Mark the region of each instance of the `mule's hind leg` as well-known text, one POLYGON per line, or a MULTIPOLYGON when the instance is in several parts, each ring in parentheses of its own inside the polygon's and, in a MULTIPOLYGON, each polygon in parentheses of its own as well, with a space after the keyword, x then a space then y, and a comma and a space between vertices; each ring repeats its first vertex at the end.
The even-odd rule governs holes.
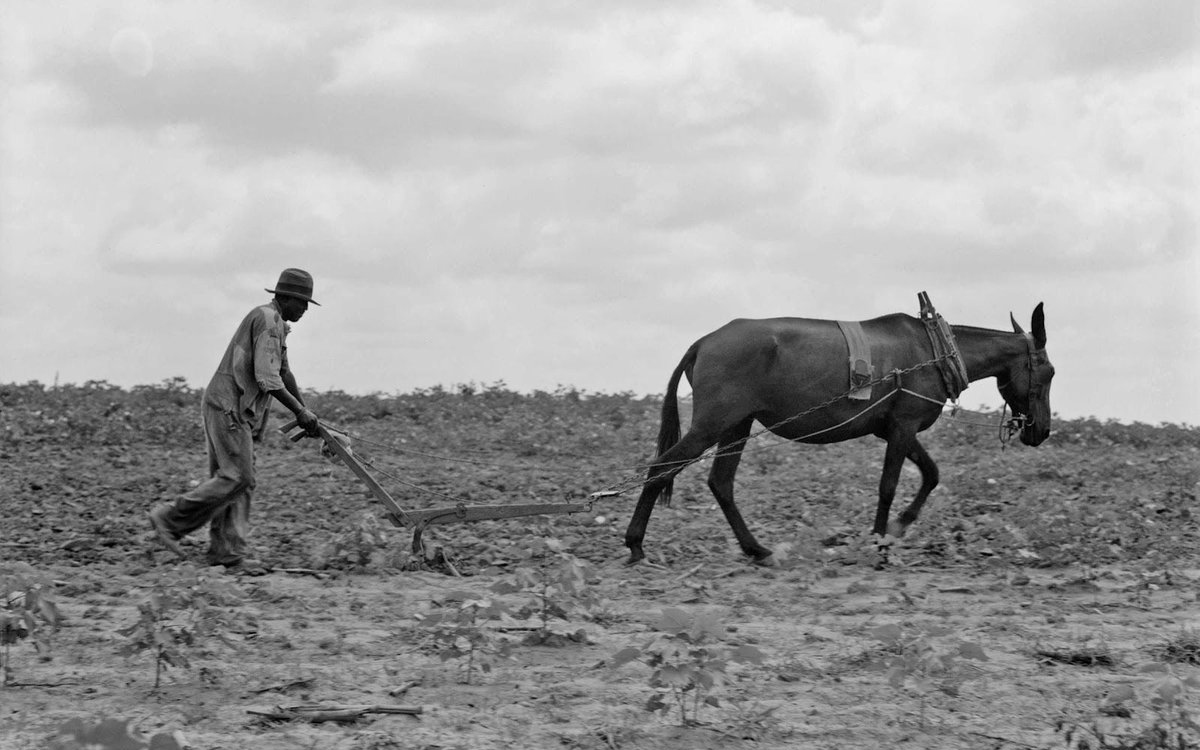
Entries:
POLYGON ((645 557, 642 545, 650 516, 657 500, 667 483, 684 468, 693 462, 710 446, 714 443, 715 439, 693 429, 655 460, 648 471, 648 475, 626 532, 625 543, 630 552, 627 564, 637 563, 645 557))
POLYGON ((899 516, 888 524, 888 534, 897 537, 902 537, 909 526, 916 521, 926 500, 939 481, 939 472, 937 466, 923 446, 914 438, 907 458, 916 464, 921 473, 922 481, 920 487, 913 500, 899 516))
POLYGON ((745 441, 750 432, 753 419, 749 418, 724 433, 719 440, 717 452, 710 471, 708 486, 717 500, 738 541, 743 552, 758 561, 763 561, 772 554, 771 550, 762 546, 756 539, 744 521, 734 501, 734 479, 741 459, 745 441))

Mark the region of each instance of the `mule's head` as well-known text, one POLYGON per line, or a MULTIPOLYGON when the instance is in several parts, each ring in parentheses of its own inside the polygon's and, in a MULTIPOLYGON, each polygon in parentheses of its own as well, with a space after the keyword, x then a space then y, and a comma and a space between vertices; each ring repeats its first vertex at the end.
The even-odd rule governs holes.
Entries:
POLYGON ((1040 302, 1033 312, 1031 333, 1026 333, 1013 318, 1012 323, 1015 332, 1024 335, 1027 352, 1012 359, 1006 377, 999 385, 1000 393, 1011 410, 1020 426, 1020 439, 1023 444, 1034 446, 1041 444, 1050 434, 1051 414, 1049 399, 1050 387, 1055 371, 1046 353, 1046 336, 1043 306, 1040 302))

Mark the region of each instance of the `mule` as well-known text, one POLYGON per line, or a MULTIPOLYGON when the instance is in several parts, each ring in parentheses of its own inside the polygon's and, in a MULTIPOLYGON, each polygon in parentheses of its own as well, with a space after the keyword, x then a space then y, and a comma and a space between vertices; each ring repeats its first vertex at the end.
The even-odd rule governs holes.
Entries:
MULTIPOLYGON (((625 538, 630 565, 644 559, 643 543, 649 519, 659 496, 669 502, 675 476, 716 444, 708 484, 745 555, 765 563, 773 552, 756 541, 734 502, 734 480, 744 446, 755 420, 783 439, 807 443, 833 443, 873 435, 887 442, 873 529, 874 534, 900 536, 917 519, 926 500, 939 481, 938 467, 916 437, 935 423, 952 394, 939 369, 925 322, 909 315, 893 314, 861 322, 873 362, 879 364, 868 401, 849 399, 848 345, 836 321, 798 318, 737 319, 694 342, 669 378, 657 445, 658 455, 651 464, 625 538), (921 484, 912 502, 889 524, 889 516, 904 460, 911 460, 920 471, 921 484), (688 432, 681 437, 677 390, 684 374, 693 387, 693 415, 688 432)), ((1043 305, 1039 302, 1032 315, 1031 332, 1027 334, 1010 314, 1013 332, 958 325, 950 326, 969 382, 995 377, 1001 396, 1012 411, 1022 444, 1037 446, 1049 436, 1051 427, 1050 384, 1055 371, 1047 356, 1043 305)))

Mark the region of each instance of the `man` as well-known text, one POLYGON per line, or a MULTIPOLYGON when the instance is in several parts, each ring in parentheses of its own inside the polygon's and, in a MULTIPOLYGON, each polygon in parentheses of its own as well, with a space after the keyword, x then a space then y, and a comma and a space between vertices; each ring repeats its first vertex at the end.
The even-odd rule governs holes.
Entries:
POLYGON ((251 497, 255 486, 254 465, 254 443, 261 441, 272 396, 294 413, 300 426, 315 436, 319 419, 306 407, 287 360, 286 339, 290 323, 298 321, 312 303, 313 281, 310 273, 290 267, 282 272, 275 289, 267 289, 275 298, 246 315, 232 338, 217 369, 204 392, 202 410, 210 478, 174 502, 160 504, 149 512, 150 522, 159 540, 180 558, 186 557, 177 540, 208 523, 211 529, 207 563, 250 573, 265 573, 261 564, 246 557, 251 497))

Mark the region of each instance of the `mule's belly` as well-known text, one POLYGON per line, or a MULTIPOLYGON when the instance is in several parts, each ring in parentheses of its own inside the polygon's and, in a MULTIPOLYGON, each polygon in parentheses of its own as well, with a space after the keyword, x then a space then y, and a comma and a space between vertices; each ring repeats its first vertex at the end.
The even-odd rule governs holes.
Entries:
POLYGON ((823 444, 845 441, 879 433, 886 421, 882 405, 872 408, 865 402, 856 402, 852 409, 826 407, 806 414, 804 408, 790 414, 776 412, 755 414, 755 419, 772 433, 784 439, 807 443, 823 444))

